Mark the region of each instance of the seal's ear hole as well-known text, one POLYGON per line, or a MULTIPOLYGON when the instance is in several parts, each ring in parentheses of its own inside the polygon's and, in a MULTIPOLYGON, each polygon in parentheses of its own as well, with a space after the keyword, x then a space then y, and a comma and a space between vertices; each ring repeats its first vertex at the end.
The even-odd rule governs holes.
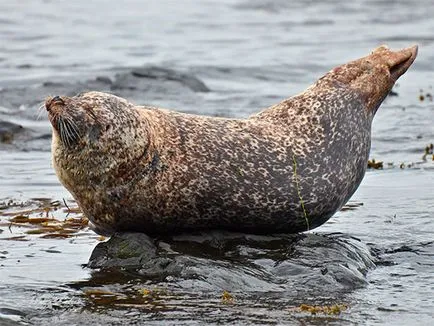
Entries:
POLYGON ((111 130, 112 128, 113 127, 109 124, 105 126, 105 131, 107 132, 111 130))

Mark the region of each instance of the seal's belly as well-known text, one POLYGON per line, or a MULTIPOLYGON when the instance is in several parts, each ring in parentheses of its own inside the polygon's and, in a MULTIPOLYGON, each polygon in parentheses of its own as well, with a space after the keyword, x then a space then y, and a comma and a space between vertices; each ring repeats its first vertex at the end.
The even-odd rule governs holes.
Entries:
MULTIPOLYGON (((256 133, 234 133, 219 126, 205 126, 201 138, 192 141, 187 133, 178 145, 175 153, 159 153, 160 164, 167 168, 157 169, 153 176, 144 178, 130 198, 130 203, 120 215, 118 228, 125 229, 137 228, 137 220, 142 219, 141 229, 145 232, 168 232, 197 229, 219 228, 257 233, 284 232, 294 233, 314 228, 329 219, 348 199, 349 190, 344 180, 323 179, 323 176, 329 174, 330 166, 317 161, 328 154, 319 150, 314 153, 305 152, 304 156, 296 155, 291 146, 287 146, 283 135, 279 137, 274 133, 272 137, 263 134, 259 137, 256 133), (209 133, 214 133, 211 143, 209 133), (215 137, 219 132, 222 137, 215 137)), ((346 174, 348 180, 362 177, 365 171, 349 161, 347 169, 354 171, 346 174)), ((199 133, 196 128, 195 137, 199 133)))

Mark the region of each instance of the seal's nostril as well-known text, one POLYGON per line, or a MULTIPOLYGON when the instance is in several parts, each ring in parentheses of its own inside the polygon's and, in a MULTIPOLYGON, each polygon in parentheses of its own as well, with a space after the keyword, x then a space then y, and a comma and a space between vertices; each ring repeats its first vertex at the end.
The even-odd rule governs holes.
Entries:
POLYGON ((65 103, 63 99, 59 96, 55 96, 55 97, 47 99, 45 105, 47 111, 50 112, 53 105, 64 105, 65 103))
POLYGON ((51 101, 53 103, 59 104, 63 105, 64 104, 64 100, 59 96, 55 96, 51 101))

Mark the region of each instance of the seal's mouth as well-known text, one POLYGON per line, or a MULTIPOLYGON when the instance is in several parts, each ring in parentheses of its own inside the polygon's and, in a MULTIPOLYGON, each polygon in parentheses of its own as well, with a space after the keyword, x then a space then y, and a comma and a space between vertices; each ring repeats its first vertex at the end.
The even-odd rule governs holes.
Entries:
POLYGON ((395 81, 408 70, 408 69, 412 64, 416 58, 418 51, 418 47, 417 45, 409 47, 396 52, 392 52, 389 63, 389 69, 391 78, 395 81))

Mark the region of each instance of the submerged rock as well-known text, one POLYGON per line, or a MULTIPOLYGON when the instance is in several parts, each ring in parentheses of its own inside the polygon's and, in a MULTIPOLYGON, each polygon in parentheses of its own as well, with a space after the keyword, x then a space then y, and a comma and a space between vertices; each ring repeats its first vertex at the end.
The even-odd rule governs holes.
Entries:
POLYGON ((151 239, 147 235, 140 233, 124 233, 122 234, 114 235, 109 241, 99 244, 96 247, 93 252, 87 267, 93 268, 118 267, 139 267, 143 263, 156 256, 156 248, 151 239))
POLYGON ((149 67, 137 68, 132 70, 131 74, 136 77, 163 80, 169 80, 176 81, 188 87, 192 90, 196 92, 209 92, 208 87, 200 80, 196 77, 185 73, 181 73, 174 70, 165 68, 151 66, 149 67))
POLYGON ((130 71, 117 74, 111 86, 111 90, 115 93, 123 97, 134 97, 138 96, 143 98, 145 93, 147 98, 154 98, 170 96, 176 96, 181 98, 186 97, 195 97, 194 93, 201 92, 209 92, 209 90, 203 82, 194 76, 168 69, 159 67, 142 67, 135 68, 130 71))
POLYGON ((20 134, 24 132, 24 130, 23 126, 10 122, 0 120, 0 143, 4 143, 8 144, 12 143, 16 136, 16 135, 20 134))
POLYGON ((357 239, 341 234, 316 234, 261 236, 216 231, 216 232, 174 236, 154 239, 140 233, 117 233, 107 242, 98 244, 91 256, 87 267, 92 268, 126 271, 148 281, 171 283, 185 290, 202 290, 219 291, 223 289, 238 292, 268 292, 297 291, 320 293, 327 291, 348 291, 366 284, 365 276, 368 270, 374 267, 374 258, 367 247, 357 239))

